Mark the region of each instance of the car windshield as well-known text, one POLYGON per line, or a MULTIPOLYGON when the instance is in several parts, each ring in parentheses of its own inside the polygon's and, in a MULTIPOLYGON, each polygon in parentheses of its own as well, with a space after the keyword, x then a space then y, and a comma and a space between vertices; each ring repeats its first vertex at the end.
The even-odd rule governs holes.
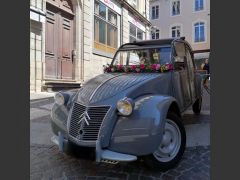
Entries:
POLYGON ((115 59, 113 59, 113 65, 138 65, 143 64, 147 65, 156 64, 162 64, 171 63, 171 47, 156 47, 158 48, 140 49, 122 50, 118 51, 115 57, 115 59))

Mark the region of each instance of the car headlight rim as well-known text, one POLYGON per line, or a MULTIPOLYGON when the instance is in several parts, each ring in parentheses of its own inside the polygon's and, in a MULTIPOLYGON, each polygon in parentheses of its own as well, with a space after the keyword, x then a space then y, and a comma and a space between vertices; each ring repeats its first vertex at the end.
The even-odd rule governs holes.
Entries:
POLYGON ((55 103, 59 105, 60 106, 65 104, 65 99, 64 95, 60 92, 56 93, 54 97, 55 103))
POLYGON ((134 105, 133 101, 131 101, 133 100, 129 98, 125 98, 120 100, 117 102, 117 106, 118 112, 121 114, 119 115, 127 116, 131 115, 133 111, 134 105))

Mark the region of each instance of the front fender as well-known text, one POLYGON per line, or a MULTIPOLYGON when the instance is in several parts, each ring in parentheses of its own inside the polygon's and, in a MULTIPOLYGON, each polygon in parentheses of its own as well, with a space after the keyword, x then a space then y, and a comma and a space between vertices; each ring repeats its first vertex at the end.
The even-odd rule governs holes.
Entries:
POLYGON ((76 95, 76 90, 69 90, 71 91, 62 92, 69 95, 69 99, 67 103, 63 105, 59 106, 58 104, 54 103, 51 110, 51 124, 52 130, 55 135, 58 135, 58 131, 62 132, 64 135, 65 138, 67 135, 67 124, 68 116, 70 112, 71 106, 72 108, 73 103, 77 96, 76 95))
POLYGON ((167 96, 153 95, 144 96, 139 98, 135 100, 135 106, 132 115, 127 117, 119 116, 111 137, 110 146, 107 148, 113 151, 129 154, 135 155, 137 156, 151 154, 156 150, 160 143, 162 138, 162 134, 168 110, 172 102, 177 101, 173 97, 167 96))

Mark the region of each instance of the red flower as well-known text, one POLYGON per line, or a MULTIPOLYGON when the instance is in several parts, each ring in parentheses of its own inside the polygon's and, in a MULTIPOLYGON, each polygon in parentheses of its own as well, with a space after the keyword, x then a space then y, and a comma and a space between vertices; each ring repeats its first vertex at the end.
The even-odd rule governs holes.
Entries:
POLYGON ((141 64, 140 67, 141 70, 144 70, 145 66, 144 64, 141 64))
POLYGON ((117 69, 119 70, 123 70, 123 65, 117 65, 117 69))
POLYGON ((166 70, 172 70, 173 69, 173 65, 171 64, 166 64, 166 70))
POLYGON ((111 72, 111 67, 107 67, 106 70, 107 72, 111 72))
POLYGON ((156 70, 157 66, 157 64, 152 64, 151 67, 152 70, 156 70))
POLYGON ((158 64, 156 66, 156 70, 159 70, 161 66, 162 65, 158 64))
POLYGON ((135 71, 134 70, 136 69, 136 65, 131 65, 131 70, 135 71))

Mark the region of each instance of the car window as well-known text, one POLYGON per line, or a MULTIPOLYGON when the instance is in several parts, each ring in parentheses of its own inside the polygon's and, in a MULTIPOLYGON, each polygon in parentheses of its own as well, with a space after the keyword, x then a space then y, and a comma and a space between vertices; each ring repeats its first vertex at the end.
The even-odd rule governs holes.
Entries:
POLYGON ((174 66, 175 70, 184 70, 188 67, 186 67, 187 65, 184 60, 186 59, 186 54, 185 47, 184 43, 178 42, 174 44, 175 48, 174 59, 174 66))
POLYGON ((137 65, 144 64, 148 65, 155 64, 162 64, 171 63, 171 47, 160 47, 158 48, 140 49, 136 49, 120 51, 117 54, 114 60, 114 64, 117 65, 119 64, 124 65, 137 65))
POLYGON ((188 48, 187 49, 186 53, 187 57, 187 61, 189 70, 190 70, 191 76, 194 76, 194 68, 195 70, 192 58, 188 48))

